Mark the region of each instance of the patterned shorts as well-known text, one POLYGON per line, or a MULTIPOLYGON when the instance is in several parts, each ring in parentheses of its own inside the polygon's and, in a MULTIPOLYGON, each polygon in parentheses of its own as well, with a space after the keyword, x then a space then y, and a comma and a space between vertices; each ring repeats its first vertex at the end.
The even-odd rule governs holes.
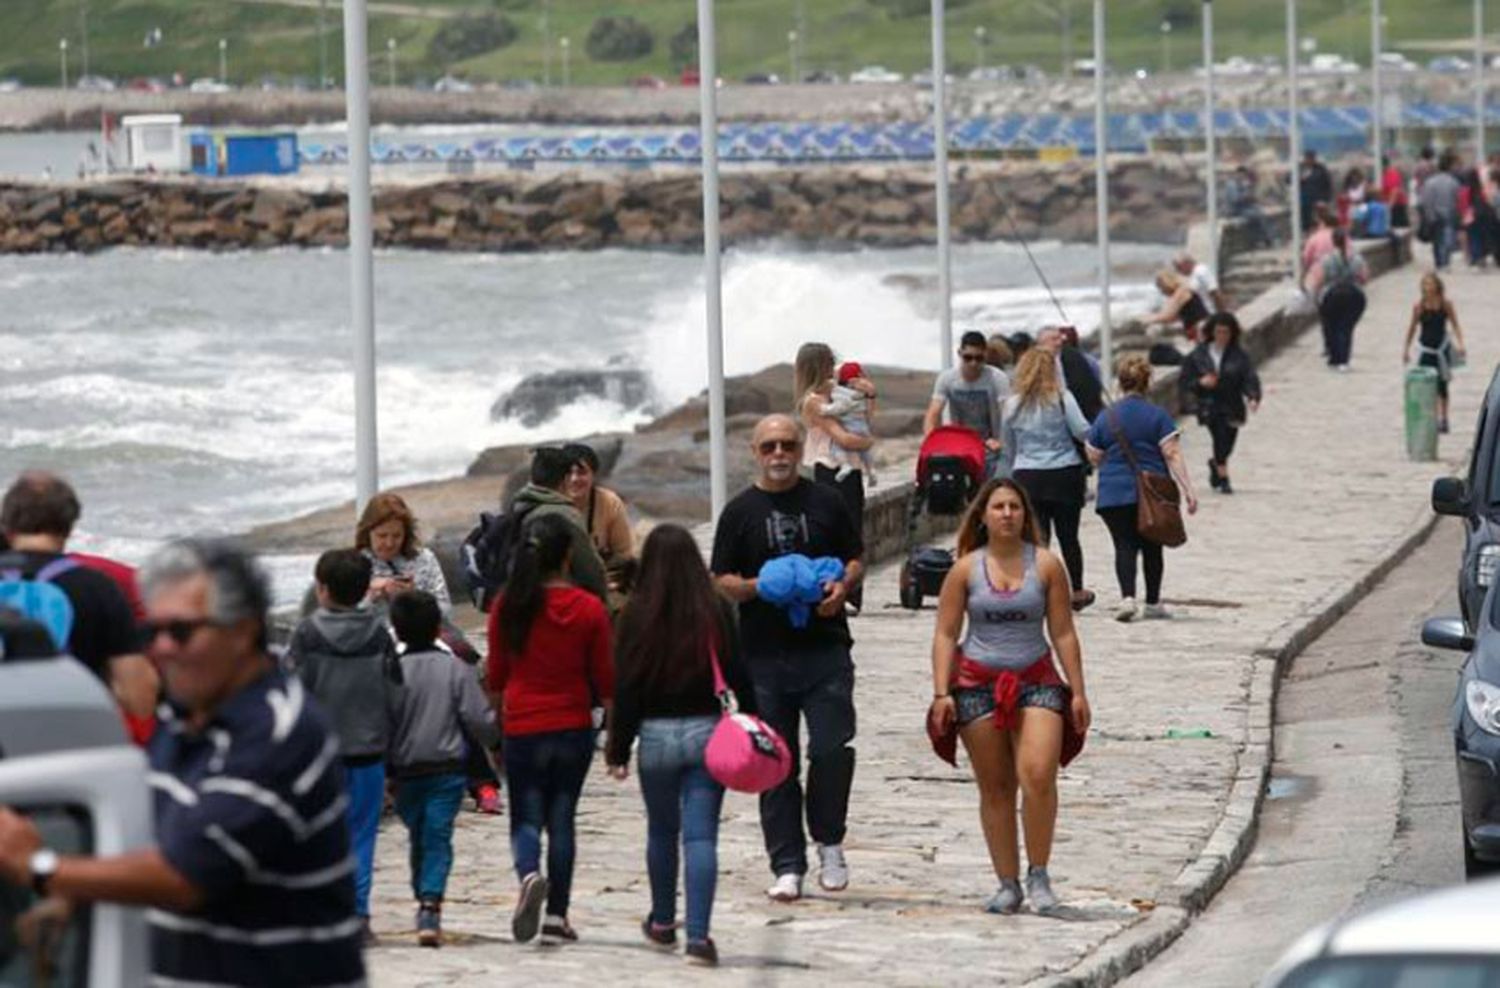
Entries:
MULTIPOLYGON (((968 688, 954 688, 952 692, 955 702, 958 724, 966 725, 978 719, 992 714, 996 706, 993 688, 989 686, 968 688)), ((1056 685, 1022 685, 1016 706, 1048 709, 1060 714, 1065 714, 1067 693, 1065 687, 1056 685)))

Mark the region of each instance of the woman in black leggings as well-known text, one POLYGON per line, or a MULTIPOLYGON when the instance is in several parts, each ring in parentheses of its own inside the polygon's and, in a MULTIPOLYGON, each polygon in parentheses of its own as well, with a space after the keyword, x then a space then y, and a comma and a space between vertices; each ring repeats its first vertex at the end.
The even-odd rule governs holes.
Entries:
POLYGON ((1086 451, 1099 473, 1097 507, 1114 541, 1116 572, 1122 597, 1114 616, 1124 623, 1143 616, 1149 619, 1170 617, 1160 598, 1164 565, 1161 545, 1141 537, 1137 528, 1138 500, 1136 470, 1173 477, 1179 488, 1188 514, 1196 513, 1197 501, 1180 447, 1180 431, 1170 415, 1145 397, 1150 388, 1151 367, 1143 357, 1133 356, 1121 361, 1117 376, 1122 398, 1100 414, 1088 433, 1086 451), (1144 611, 1136 603, 1136 582, 1138 557, 1146 580, 1144 611))
POLYGON ((1241 326, 1232 313, 1222 312, 1211 315, 1205 324, 1205 340, 1187 356, 1179 378, 1183 409, 1196 411, 1198 421, 1210 431, 1213 453, 1208 465, 1211 486, 1223 494, 1233 494, 1227 465, 1235 446, 1239 429, 1245 424, 1249 413, 1258 410, 1262 395, 1260 382, 1248 355, 1239 344, 1241 326))

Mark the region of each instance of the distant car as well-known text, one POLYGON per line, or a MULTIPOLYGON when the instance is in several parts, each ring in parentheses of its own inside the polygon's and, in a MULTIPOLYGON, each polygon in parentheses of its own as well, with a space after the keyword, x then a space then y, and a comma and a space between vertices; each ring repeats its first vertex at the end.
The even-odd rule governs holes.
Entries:
MULTIPOLYGON (((118 709, 104 685, 77 660, 56 655, 46 628, 0 615, 0 638, 5 644, 0 663, 0 804, 21 811, 38 827, 47 846, 61 854, 117 855, 148 848, 153 840, 148 764, 141 750, 128 742, 118 709)), ((147 984, 148 943, 144 910, 99 904, 74 911, 39 961, 53 965, 46 978, 12 934, 20 917, 34 905, 31 892, 0 884, 0 985, 52 985, 85 988, 119 988, 147 984)))
POLYGON ((751 73, 744 78, 744 83, 752 85, 778 85, 781 81, 778 75, 774 73, 751 73))
POLYGON ((168 88, 165 82, 159 79, 146 77, 138 77, 128 81, 125 86, 126 90, 135 92, 158 93, 165 92, 168 88))
POLYGON ((1008 66, 988 66, 974 68, 968 75, 969 81, 980 82, 1001 82, 1009 80, 1014 76, 1008 66))
POLYGON ((109 78, 97 75, 86 75, 80 77, 76 83, 76 88, 83 91, 104 92, 110 92, 116 90, 116 84, 109 78))
POLYGON ((681 72, 679 78, 679 83, 684 86, 697 86, 700 81, 700 74, 697 66, 687 66, 681 72))
POLYGON ((194 93, 221 94, 231 92, 231 87, 216 79, 205 77, 193 80, 188 87, 189 91, 194 93))
POLYGON ((1361 68, 1358 63, 1337 54, 1321 53, 1313 55, 1308 64, 1308 71, 1314 74, 1350 74, 1360 72, 1361 68))
MULTIPOLYGON (((1093 77, 1095 73, 1095 62, 1093 58, 1076 59, 1071 66, 1073 75, 1080 77, 1093 77)), ((1106 62, 1103 68, 1104 75, 1109 76, 1112 71, 1111 66, 1106 62)))
POLYGON ((1429 61, 1427 67, 1429 71, 1444 74, 1455 74, 1471 71, 1472 65, 1466 60, 1457 56, 1448 55, 1437 57, 1429 61))
POLYGON ((470 93, 474 91, 474 86, 465 80, 449 75, 445 75, 437 80, 432 87, 433 91, 441 93, 470 93))
POLYGON ((20 79, 12 77, 0 78, 0 93, 11 93, 19 91, 24 87, 20 79))
POLYGON ((1027 64, 1018 68, 1016 72, 1018 78, 1031 82, 1044 82, 1048 77, 1047 72, 1038 66, 1031 64, 1027 64))
POLYGON ((849 77, 850 83, 863 84, 881 84, 898 83, 904 80, 902 74, 889 70, 882 66, 866 66, 852 73, 849 77))
POLYGON ((1430 893, 1379 907, 1359 916, 1333 921, 1306 934, 1292 945, 1261 982, 1261 988, 1458 988, 1462 986, 1493 986, 1500 978, 1500 939, 1494 935, 1500 920, 1500 882, 1488 881, 1430 893))
POLYGON ((1419 66, 1400 52, 1382 52, 1379 58, 1379 66, 1384 70, 1407 72, 1418 71, 1419 66))
POLYGON ((1458 569, 1458 600, 1461 617, 1469 631, 1476 631, 1485 598, 1500 569, 1500 369, 1489 383, 1476 428, 1475 441, 1466 477, 1446 477, 1433 482, 1430 505, 1437 514, 1459 517, 1464 523, 1465 544, 1458 569))
POLYGON ((665 89, 667 85, 666 81, 659 76, 651 75, 643 75, 633 78, 630 82, 630 87, 638 89, 665 89))
POLYGON ((1229 58, 1215 66, 1216 73, 1228 76, 1240 76, 1257 75, 1264 71, 1262 66, 1242 56, 1235 55, 1229 58))
MULTIPOLYGON (((933 73, 929 70, 922 70, 910 76, 910 81, 920 88, 931 88, 933 84, 933 73)), ((945 84, 952 85, 955 81, 954 76, 950 73, 945 73, 944 78, 945 84)))
POLYGON ((817 70, 804 76, 804 82, 811 84, 837 84, 842 81, 840 77, 837 73, 825 70, 817 70))

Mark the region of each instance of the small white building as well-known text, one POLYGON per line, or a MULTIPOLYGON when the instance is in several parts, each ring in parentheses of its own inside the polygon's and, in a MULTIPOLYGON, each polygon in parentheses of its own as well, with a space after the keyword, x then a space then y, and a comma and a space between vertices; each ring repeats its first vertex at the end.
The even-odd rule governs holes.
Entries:
POLYGON ((138 172, 178 173, 187 171, 189 167, 188 151, 182 128, 181 114, 149 114, 145 115, 128 115, 121 118, 120 129, 124 147, 124 163, 127 170, 138 172))

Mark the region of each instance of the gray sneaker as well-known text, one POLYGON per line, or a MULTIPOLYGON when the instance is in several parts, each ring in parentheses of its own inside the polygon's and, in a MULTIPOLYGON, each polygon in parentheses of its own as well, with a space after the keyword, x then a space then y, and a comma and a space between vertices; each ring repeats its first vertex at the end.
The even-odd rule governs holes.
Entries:
POLYGON ((995 894, 988 900, 985 906, 985 911, 994 914, 1010 915, 1018 911, 1022 903, 1024 896, 1020 883, 1015 879, 1001 879, 999 887, 995 894))
POLYGON ((1058 907, 1059 902, 1050 885, 1050 878, 1045 868, 1032 866, 1028 870, 1026 881, 1026 892, 1031 901, 1033 911, 1039 915, 1047 915, 1058 907))

